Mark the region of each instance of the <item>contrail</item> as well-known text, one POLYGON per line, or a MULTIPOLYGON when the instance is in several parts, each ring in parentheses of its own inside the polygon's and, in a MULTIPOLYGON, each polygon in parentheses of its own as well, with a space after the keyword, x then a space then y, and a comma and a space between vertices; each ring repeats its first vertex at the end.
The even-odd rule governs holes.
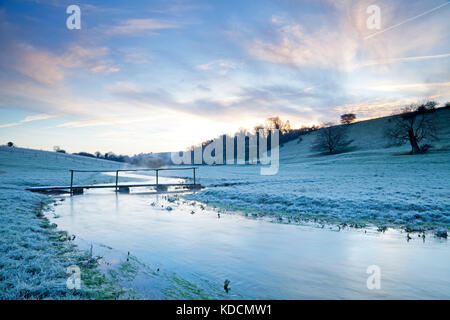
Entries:
POLYGON ((398 62, 419 61, 423 60, 436 59, 450 57, 450 53, 446 53, 444 54, 432 55, 424 56, 406 57, 394 58, 390 58, 379 60, 374 60, 363 63, 357 66, 358 67, 365 67, 369 66, 378 65, 389 64, 398 62))
POLYGON ((411 18, 409 18, 397 24, 382 30, 376 32, 368 36, 364 37, 364 40, 366 40, 372 37, 381 33, 383 33, 399 26, 423 16, 447 5, 450 4, 450 2, 446 2, 438 6, 423 13, 411 18))

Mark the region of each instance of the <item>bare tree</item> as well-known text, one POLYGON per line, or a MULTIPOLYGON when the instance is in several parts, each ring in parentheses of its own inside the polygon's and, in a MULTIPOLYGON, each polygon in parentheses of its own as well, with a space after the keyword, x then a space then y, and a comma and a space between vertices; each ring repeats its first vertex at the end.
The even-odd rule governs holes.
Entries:
POLYGON ((356 120, 356 114, 352 113, 348 113, 341 115, 341 123, 344 124, 349 124, 356 120))
POLYGON ((60 153, 66 153, 66 151, 62 149, 58 146, 54 146, 53 149, 55 152, 60 153))
POLYGON ((347 136, 347 128, 344 126, 337 126, 333 123, 329 122, 323 124, 321 128, 317 131, 317 135, 315 140, 312 146, 312 150, 325 152, 331 154, 343 151, 347 147, 352 143, 352 140, 349 140, 347 136))
POLYGON ((282 120, 277 116, 275 117, 271 117, 266 119, 265 129, 269 130, 278 129, 282 135, 292 130, 290 126, 290 124, 289 120, 285 121, 285 122, 282 120))
POLYGON ((108 152, 104 154, 104 158, 110 160, 114 160, 116 157, 115 153, 111 151, 109 152, 108 152))
POLYGON ((394 123, 386 129, 386 135, 391 141, 392 145, 401 145, 407 142, 409 142, 411 146, 411 154, 425 153, 429 149, 430 145, 426 144, 420 145, 423 140, 437 140, 436 132, 436 128, 434 123, 435 119, 432 114, 435 112, 437 103, 433 101, 429 101, 419 105, 411 105, 404 108, 402 114, 395 116, 388 121, 394 123))

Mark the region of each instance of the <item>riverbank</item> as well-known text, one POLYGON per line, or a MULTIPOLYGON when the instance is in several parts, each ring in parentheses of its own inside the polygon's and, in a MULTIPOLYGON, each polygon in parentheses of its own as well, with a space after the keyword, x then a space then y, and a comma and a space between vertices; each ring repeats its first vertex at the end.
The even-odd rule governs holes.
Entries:
POLYGON ((184 200, 182 194, 157 194, 140 189, 133 190, 130 194, 114 194, 109 190, 91 189, 81 196, 69 197, 55 208, 55 217, 50 219, 62 229, 77 235, 76 241, 81 241, 87 249, 93 243, 95 252, 113 264, 128 258, 139 263, 139 267, 124 285, 134 289, 144 299, 384 299, 444 299, 450 296, 448 275, 449 245, 448 240, 428 235, 423 237, 391 229, 381 232, 373 228, 356 229, 342 228, 332 225, 321 228, 295 224, 281 223, 269 217, 246 217, 231 211, 224 211, 201 202, 184 200), (371 290, 366 287, 368 267, 375 265, 380 268, 382 276, 381 290, 371 290), (224 290, 224 283, 229 280, 229 290, 224 290))
POLYGON ((199 182, 207 187, 196 194, 190 195, 189 199, 207 203, 225 210, 241 212, 245 215, 269 216, 284 222, 301 223, 306 222, 321 225, 331 224, 335 225, 360 227, 392 228, 408 231, 423 231, 435 233, 442 229, 450 230, 450 200, 447 193, 450 188, 450 151, 445 149, 433 151, 428 154, 412 156, 406 155, 401 156, 395 155, 396 149, 383 149, 367 151, 360 151, 323 157, 312 157, 298 152, 296 157, 292 156, 297 142, 293 142, 281 147, 279 173, 274 176, 260 176, 259 167, 250 165, 201 166, 199 170, 199 182))
MULTIPOLYGON (((72 243, 73 236, 63 231, 56 231, 56 224, 51 224, 44 214, 54 204, 54 200, 45 195, 24 191, 29 186, 68 184, 69 169, 117 169, 121 164, 89 158, 27 149, 0 147, 0 220, 0 299, 113 299, 125 296, 129 293, 115 280, 100 270, 96 258, 87 251, 80 250, 72 243), (66 283, 69 276, 66 272, 67 266, 76 265, 80 267, 82 284, 80 290, 68 290, 66 283)), ((87 174, 78 178, 80 182, 93 183, 108 182, 109 177, 92 174, 87 174)))
POLYGON ((385 134, 387 128, 391 126, 389 117, 358 122, 346 126, 347 138, 353 142, 348 152, 329 155, 318 154, 311 148, 317 137, 318 132, 312 132, 279 147, 279 167, 276 175, 261 175, 260 166, 250 165, 229 165, 201 166, 198 172, 198 181, 207 188, 190 198, 233 211, 239 211, 249 215, 255 214, 274 217, 286 221, 299 221, 346 226, 372 226, 383 229, 388 228, 436 232, 442 229, 450 230, 450 199, 448 195, 450 188, 450 109, 442 109, 435 113, 436 130, 439 140, 428 142, 434 146, 427 154, 409 155, 411 147, 407 144, 400 146, 392 146, 385 134))
MULTIPOLYGON (((328 219, 319 216, 287 215, 281 209, 291 201, 292 193, 299 192, 308 196, 317 195, 310 203, 328 209, 327 202, 322 202, 331 183, 335 188, 332 193, 338 199, 344 195, 350 197, 364 189, 363 199, 373 194, 371 183, 365 186, 364 181, 382 183, 392 190, 399 187, 394 182, 407 172, 402 167, 418 167, 418 164, 406 164, 397 157, 385 159, 384 171, 379 171, 386 154, 369 162, 360 160, 364 155, 346 155, 341 158, 316 159, 312 162, 281 163, 280 174, 274 177, 262 177, 257 166, 227 166, 201 167, 200 180, 209 187, 188 197, 192 199, 205 197, 201 202, 185 200, 184 196, 148 194, 112 194, 106 190, 89 191, 81 197, 49 196, 25 191, 28 186, 67 184, 70 169, 118 169, 120 164, 89 158, 23 149, 0 149, 0 216, 0 289, 1 299, 122 299, 126 298, 177 299, 307 298, 320 297, 323 292, 329 292, 328 298, 403 298, 439 297, 448 294, 446 287, 432 289, 424 296, 419 289, 428 283, 438 286, 439 282, 422 271, 437 268, 432 262, 443 260, 448 249, 447 241, 441 238, 412 236, 402 232, 368 227, 357 230, 349 230, 343 219, 349 217, 346 210, 335 216, 337 222, 327 224, 328 219), (365 280, 365 268, 370 264, 379 264, 391 279, 405 284, 400 291, 393 285, 381 294, 373 296, 359 287, 365 280), (66 267, 77 264, 81 270, 82 286, 80 290, 69 290, 66 285, 67 278, 66 267), (400 268, 423 278, 414 295, 407 290, 409 278, 397 277, 400 268), (246 211, 225 210, 216 206, 215 197, 225 203, 230 200, 244 202, 246 211), (387 263, 385 255, 378 252, 394 252, 403 259, 387 263), (226 279, 233 281, 232 296, 222 289, 226 279), (340 254, 330 260, 328 247, 334 243, 338 244, 334 250, 340 254), (331 263, 342 264, 335 270, 317 270, 331 263), (354 184, 340 191, 338 182, 343 180, 354 184), (269 209, 279 209, 278 214, 263 213, 259 205, 269 209), (325 272, 328 288, 321 287, 322 278, 317 276, 325 272), (347 266, 349 251, 356 252, 351 264, 347 266), (339 270, 354 269, 342 279, 339 270), (280 281, 284 282, 285 292, 278 291, 280 281), (300 186, 302 182, 310 183, 312 190, 300 186), (298 284, 290 286, 294 272, 298 284), (308 255, 308 261, 315 261, 313 265, 302 263, 308 255), (362 174, 371 167, 376 169, 376 174, 369 170, 369 174, 362 174), (341 286, 339 292, 332 293, 336 285, 341 286), (115 254, 115 263, 109 259, 115 254), (424 262, 422 258, 428 255, 429 259, 424 262), (350 293, 359 290, 357 296, 350 293), (372 254, 366 253, 370 246, 372 254)), ((430 187, 434 194, 433 203, 445 209, 446 170, 448 154, 442 152, 439 157, 425 158, 427 165, 409 177, 425 183, 418 192, 430 187), (427 174, 433 171, 441 173, 433 178, 427 174)), ((75 183, 106 183, 114 181, 114 176, 90 174, 77 176, 75 183)), ((393 208, 398 208, 397 199, 406 198, 416 202, 414 191, 406 194, 395 192, 393 208)), ((431 201, 431 193, 426 192, 414 208, 431 201)), ((443 274, 448 271, 444 266, 435 270, 434 274, 443 274)), ((429 217, 437 219, 446 219, 446 214, 429 217)), ((369 221, 386 222, 383 216, 369 221)))

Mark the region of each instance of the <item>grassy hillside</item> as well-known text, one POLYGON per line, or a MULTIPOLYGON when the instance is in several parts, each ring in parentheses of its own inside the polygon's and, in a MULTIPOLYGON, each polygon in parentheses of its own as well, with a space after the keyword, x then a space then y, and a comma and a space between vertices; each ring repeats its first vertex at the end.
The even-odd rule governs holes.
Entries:
POLYGON ((450 201, 448 194, 450 187, 450 109, 440 109, 434 115, 437 120, 440 141, 433 142, 434 148, 428 154, 406 155, 411 149, 409 145, 394 147, 387 147, 389 141, 384 137, 384 131, 389 122, 389 117, 356 123, 348 126, 348 135, 353 141, 350 152, 317 157, 317 152, 310 151, 317 132, 302 136, 302 142, 290 141, 280 148, 280 162, 278 174, 271 176, 262 176, 257 165, 231 166, 202 166, 199 171, 200 183, 210 187, 191 197, 197 200, 206 201, 227 209, 236 210, 249 214, 275 216, 280 221, 297 223, 306 220, 320 225, 327 223, 362 225, 389 226, 408 229, 450 228, 450 201))
MULTIPOLYGON (((350 146, 352 151, 372 151, 392 153, 395 152, 409 152, 411 149, 409 143, 399 147, 391 147, 389 139, 385 136, 385 132, 388 126, 392 125, 391 120, 396 116, 390 116, 381 118, 353 123, 347 126, 347 130, 348 138, 353 141, 350 146)), ((297 161, 299 157, 312 155, 318 153, 311 150, 311 146, 316 138, 318 132, 312 132, 301 137, 301 143, 296 140, 290 141, 280 148, 280 158, 286 162, 293 162, 297 161)), ((450 149, 450 109, 439 108, 432 116, 434 117, 439 139, 438 141, 428 141, 434 146, 434 150, 450 149)))

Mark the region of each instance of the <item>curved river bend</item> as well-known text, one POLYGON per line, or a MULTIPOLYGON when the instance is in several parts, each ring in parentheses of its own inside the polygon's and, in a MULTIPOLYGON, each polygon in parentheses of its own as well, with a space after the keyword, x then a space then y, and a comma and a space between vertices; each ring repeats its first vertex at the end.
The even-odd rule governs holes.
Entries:
POLYGON ((334 230, 275 223, 262 219, 247 218, 237 214, 220 213, 199 203, 184 200, 175 195, 154 194, 141 189, 132 190, 131 194, 116 194, 110 190, 95 189, 79 196, 60 197, 54 213, 50 218, 60 229, 76 235, 77 244, 87 250, 92 244, 94 253, 103 256, 113 264, 126 258, 128 252, 151 271, 141 274, 129 283, 143 298, 156 299, 176 298, 269 299, 450 299, 450 246, 446 240, 428 236, 425 241, 415 235, 408 243, 405 234, 393 230, 382 233, 371 230, 334 230), (380 289, 369 290, 366 283, 369 276, 366 269, 372 265, 378 266, 381 272, 380 289), (230 292, 225 292, 223 286, 225 279, 230 280, 230 292))

